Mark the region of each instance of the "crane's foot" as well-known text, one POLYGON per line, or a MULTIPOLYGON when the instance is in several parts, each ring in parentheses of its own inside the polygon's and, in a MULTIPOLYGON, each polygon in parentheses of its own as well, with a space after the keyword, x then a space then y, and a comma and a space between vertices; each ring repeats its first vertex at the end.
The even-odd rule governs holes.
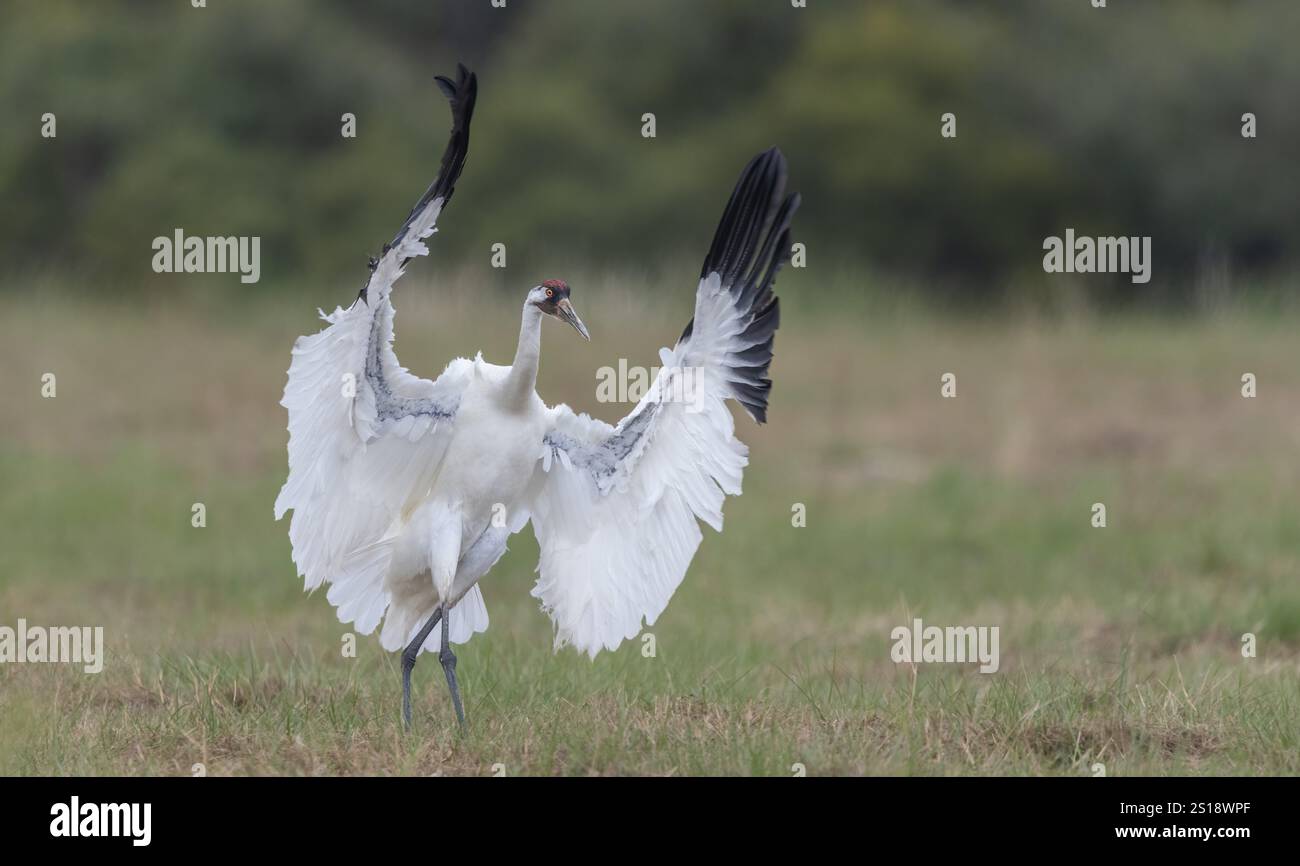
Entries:
POLYGON ((438 653, 438 661, 442 662, 442 672, 447 675, 447 688, 451 693, 451 705, 456 708, 456 721, 460 723, 461 730, 465 729, 465 710, 460 704, 460 688, 456 683, 456 655, 451 651, 451 647, 443 647, 442 652, 438 653))
POLYGON ((449 617, 444 617, 443 623, 441 649, 439 656, 447 681, 451 697, 461 731, 465 728, 465 719, 455 672, 457 660, 450 647, 449 638, 449 617))
POLYGON ((409 731, 412 722, 411 699, 411 674, 416 661, 416 653, 412 652, 409 648, 403 652, 402 660, 403 694, 402 710, 404 729, 409 731))
POLYGON ((411 701, 411 675, 421 647, 442 617, 443 610, 440 605, 404 651, 402 655, 403 699, 402 711, 405 730, 409 730, 412 722, 411 701))

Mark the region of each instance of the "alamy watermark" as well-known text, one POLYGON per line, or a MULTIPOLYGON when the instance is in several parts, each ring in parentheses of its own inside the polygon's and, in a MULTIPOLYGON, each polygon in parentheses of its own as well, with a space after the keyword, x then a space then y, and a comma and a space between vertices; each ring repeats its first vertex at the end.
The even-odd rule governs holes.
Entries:
POLYGON ((1074 228, 1067 228, 1064 239, 1054 236, 1046 237, 1042 245, 1044 250, 1043 267, 1046 273, 1128 273, 1135 284, 1144 284, 1150 281, 1152 261, 1151 250, 1152 238, 1148 236, 1120 237, 1097 237, 1076 236, 1074 228))
POLYGON ((617 368, 606 365, 596 371, 596 400, 602 403, 621 402, 638 402, 649 393, 653 402, 686 404, 688 412, 697 413, 703 410, 705 393, 704 368, 671 366, 647 368, 629 365, 626 359, 620 357, 617 368))
POLYGON ((176 228, 172 237, 156 236, 151 244, 154 251, 152 266, 154 273, 240 273, 240 282, 247 284, 256 283, 260 278, 260 236, 234 236, 186 236, 182 228, 176 228))
POLYGON ((0 626, 0 663, 63 663, 82 664, 84 673, 97 674, 103 670, 103 627, 77 626, 28 626, 27 620, 19 618, 16 629, 8 626, 0 626))
POLYGON ((890 656, 895 663, 959 663, 980 662, 980 673, 996 673, 1000 666, 998 626, 925 626, 921 618, 915 618, 911 626, 898 626, 893 629, 890 636, 894 643, 890 656))
POLYGON ((80 797, 73 795, 68 803, 56 803, 51 806, 50 836, 55 837, 124 837, 132 839, 133 847, 147 847, 151 841, 151 803, 107 803, 81 802, 80 797))

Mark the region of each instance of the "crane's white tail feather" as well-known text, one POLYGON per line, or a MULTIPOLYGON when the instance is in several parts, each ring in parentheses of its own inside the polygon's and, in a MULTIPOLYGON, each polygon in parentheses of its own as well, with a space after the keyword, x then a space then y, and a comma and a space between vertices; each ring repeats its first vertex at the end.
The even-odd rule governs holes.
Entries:
MULTIPOLYGON (((381 647, 389 651, 397 651, 406 647, 416 636, 419 630, 434 612, 438 602, 436 593, 432 591, 428 579, 409 585, 410 592, 396 592, 380 634, 381 647)), ((450 642, 457 644, 467 643, 474 634, 486 631, 490 622, 480 587, 476 584, 470 588, 452 608, 448 617, 450 642)), ((442 626, 440 622, 431 632, 421 647, 422 651, 439 652, 441 645, 442 626)))
MULTIPOLYGON (((385 539, 350 553, 331 583, 327 597, 336 608, 340 622, 351 623, 359 634, 371 634, 383 619, 380 641, 385 650, 396 651, 406 647, 437 606, 438 598, 428 574, 417 575, 390 589, 386 584, 395 539, 385 539)), ((455 604, 448 619, 451 643, 461 644, 488 627, 489 619, 480 588, 476 583, 455 604)), ((436 652, 440 648, 441 630, 439 625, 422 647, 436 652)))
MULTIPOLYGON (((326 598, 336 607, 340 622, 351 623, 359 634, 371 634, 383 619, 380 641, 385 650, 396 651, 406 647, 436 608, 438 598, 429 575, 425 573, 403 581, 391 588, 386 583, 395 540, 390 538, 363 547, 347 555, 332 581, 326 598)), ((480 588, 476 583, 455 604, 448 619, 450 629, 449 640, 457 644, 465 643, 476 633, 485 631, 490 623, 480 588)), ((441 630, 439 625, 424 644, 423 649, 436 651, 440 648, 441 630)))

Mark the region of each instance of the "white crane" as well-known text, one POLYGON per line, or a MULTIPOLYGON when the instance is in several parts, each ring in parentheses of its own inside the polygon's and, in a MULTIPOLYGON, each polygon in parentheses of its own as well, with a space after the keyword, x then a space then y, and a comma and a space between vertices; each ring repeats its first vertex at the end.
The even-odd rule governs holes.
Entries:
POLYGON ((436 79, 452 105, 453 127, 438 176, 371 268, 370 280, 350 307, 322 316, 329 327, 295 342, 282 404, 288 409, 289 475, 275 503, 276 519, 293 509, 289 532, 294 561, 308 591, 325 584, 341 621, 368 635, 382 622, 381 645, 390 652, 403 648, 403 718, 410 725, 410 674, 420 651, 438 649, 459 723, 465 724, 450 643, 463 643, 489 624, 478 582, 505 552, 508 537, 531 521, 540 546, 539 577, 532 592, 555 623, 555 650, 569 643, 592 656, 634 637, 662 613, 702 539, 698 519, 721 531, 724 494, 739 495, 747 455, 724 400, 735 399, 759 424, 765 420, 770 381, 767 376, 780 309, 771 289, 777 270, 790 257, 789 226, 799 196, 784 197, 786 161, 775 148, 754 157, 739 178, 705 260, 692 319, 672 350, 661 349, 662 370, 638 405, 615 427, 560 405, 548 407, 535 392, 543 315, 558 318, 589 339, 564 282, 550 279, 530 289, 524 301, 517 352, 509 367, 459 357, 434 381, 415 377, 400 365, 392 349, 394 311, 390 290, 411 259, 428 254, 425 245, 465 163, 477 79, 461 65, 458 80, 436 79))

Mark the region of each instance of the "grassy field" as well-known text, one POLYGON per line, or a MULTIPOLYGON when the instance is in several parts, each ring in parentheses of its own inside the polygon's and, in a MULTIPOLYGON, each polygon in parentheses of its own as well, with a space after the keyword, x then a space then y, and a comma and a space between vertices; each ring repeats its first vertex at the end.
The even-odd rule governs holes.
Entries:
MULTIPOLYGON (((552 654, 550 624, 530 596, 537 547, 527 530, 483 586, 493 626, 458 652, 469 727, 458 734, 437 663, 426 657, 415 671, 415 730, 401 731, 399 661, 362 636, 354 659, 342 656, 343 628, 322 593, 305 597, 291 563, 285 524, 272 521, 272 502, 285 474, 285 412, 277 405, 294 336, 315 329, 314 310, 348 294, 328 289, 296 302, 157 299, 113 306, 41 291, 38 301, 6 296, 0 329, 5 414, 0 420, 0 624, 103 625, 108 659, 97 676, 70 665, 0 664, 0 774, 62 774, 238 774, 794 774, 999 774, 1125 774, 1300 773, 1300 320, 1255 318, 949 322, 859 304, 847 313, 787 301, 777 351, 770 425, 737 424, 752 450, 744 497, 729 501, 724 534, 707 533, 687 579, 658 623, 654 658, 633 642, 592 662, 569 650, 552 654), (919 615, 927 624, 1000 626, 1001 670, 986 676, 971 665, 895 665, 889 631, 919 615), (957 399, 939 397, 942 373, 957 375, 957 399), (1242 373, 1258 376, 1258 398, 1240 396, 1242 373), (1107 504, 1108 527, 1090 526, 1093 502, 1107 504), (57 374, 57 397, 39 395, 44 372, 57 374), (190 527, 193 503, 206 504, 207 528, 190 527), (1242 658, 1241 636, 1257 635, 1258 657, 1242 658), (806 505, 807 526, 791 526, 792 504, 806 505)), ((596 290, 576 279, 574 300, 594 335, 590 346, 557 326, 545 330, 540 393, 614 421, 627 407, 596 404, 594 369, 621 356, 649 366, 690 314, 686 297, 596 290)), ((431 375, 456 353, 509 361, 519 299, 431 289, 418 275, 399 289, 398 354, 413 371, 431 375)))

